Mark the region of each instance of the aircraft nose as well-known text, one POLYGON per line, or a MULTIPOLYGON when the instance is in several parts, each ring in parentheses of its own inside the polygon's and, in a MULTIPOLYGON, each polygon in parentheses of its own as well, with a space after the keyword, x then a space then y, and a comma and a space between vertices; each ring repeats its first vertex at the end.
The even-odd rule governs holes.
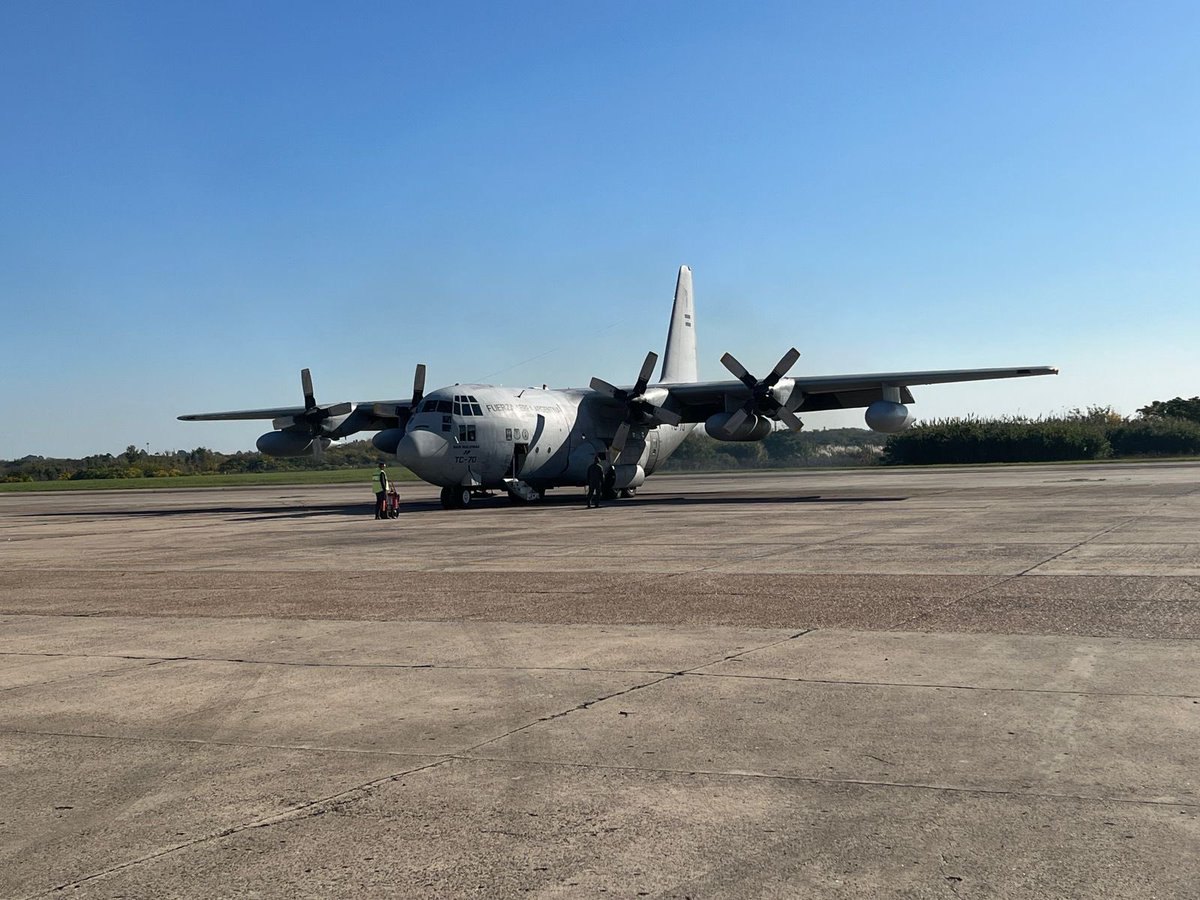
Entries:
POLYGON ((431 474, 445 463, 450 445, 445 437, 426 430, 413 430, 404 435, 397 447, 396 454, 398 461, 421 477, 431 474))

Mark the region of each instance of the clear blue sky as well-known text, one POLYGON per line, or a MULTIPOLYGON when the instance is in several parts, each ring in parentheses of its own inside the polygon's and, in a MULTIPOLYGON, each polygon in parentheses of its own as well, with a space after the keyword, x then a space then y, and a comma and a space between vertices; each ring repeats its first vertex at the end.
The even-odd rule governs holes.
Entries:
MULTIPOLYGON (((1100 403, 1130 413, 1151 400, 1200 394, 1200 3, 958 2, 917 3, 226 3, 9 2, 0 7, 0 458, 118 452, 125 447, 250 449, 263 425, 177 423, 176 414, 300 402, 299 368, 312 367, 319 401, 407 397, 414 363, 427 362, 431 386, 482 379, 509 384, 585 385, 592 375, 629 383, 647 349, 661 350, 677 265, 694 267, 702 377, 726 377, 717 360, 725 350, 764 371, 793 343, 804 353, 795 372, 823 373, 1058 363, 1059 378, 918 389, 917 415, 1043 413, 1100 403)), ((858 414, 813 414, 808 427, 862 423, 858 414)))

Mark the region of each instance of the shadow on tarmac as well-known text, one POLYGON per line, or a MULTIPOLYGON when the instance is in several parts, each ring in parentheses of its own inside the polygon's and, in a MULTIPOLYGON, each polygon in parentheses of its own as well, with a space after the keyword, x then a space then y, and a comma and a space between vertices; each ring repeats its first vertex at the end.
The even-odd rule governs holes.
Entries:
MULTIPOLYGON (((373 517, 373 505, 369 503, 329 503, 291 506, 267 505, 231 505, 131 510, 67 511, 27 513, 27 517, 88 519, 129 518, 169 518, 193 515, 231 515, 231 521, 253 521, 267 519, 303 519, 334 516, 354 516, 369 518, 373 517)), ((643 496, 605 502, 602 508, 623 506, 680 507, 745 506, 775 506, 802 503, 856 504, 905 501, 909 497, 856 497, 815 495, 785 496, 708 495, 643 496)), ((516 511, 524 509, 584 507, 585 496, 571 494, 549 495, 540 502, 526 506, 511 503, 506 495, 497 493, 487 497, 476 498, 471 508, 489 508, 511 507, 516 511)), ((439 501, 401 501, 401 518, 406 512, 442 510, 439 501)))

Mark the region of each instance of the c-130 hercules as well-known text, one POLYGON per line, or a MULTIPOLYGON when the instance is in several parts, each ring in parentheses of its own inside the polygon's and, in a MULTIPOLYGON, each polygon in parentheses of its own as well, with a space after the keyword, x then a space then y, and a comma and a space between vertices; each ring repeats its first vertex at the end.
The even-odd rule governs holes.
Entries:
POLYGON ((599 454, 615 465, 615 491, 629 498, 701 422, 707 435, 721 441, 757 441, 778 430, 803 428, 798 413, 864 407, 866 424, 877 432, 897 433, 913 423, 909 386, 1057 374, 1050 366, 798 377, 785 376, 801 354, 793 347, 763 379, 754 377, 728 352, 720 360, 738 380, 698 382, 696 340, 691 268, 680 266, 659 383, 649 384, 659 357, 650 351, 633 386, 617 387, 595 377, 588 388, 544 389, 460 383, 424 394, 425 365, 417 365, 412 397, 405 400, 346 402, 322 406, 315 401, 309 369, 302 372, 305 406, 184 415, 181 420, 273 419, 274 430, 258 438, 257 449, 270 456, 318 455, 330 442, 363 431, 376 431, 371 441, 382 453, 391 454, 423 480, 440 487, 443 507, 463 509, 489 489, 505 489, 516 503, 538 501, 550 488, 585 485, 587 468, 599 454))

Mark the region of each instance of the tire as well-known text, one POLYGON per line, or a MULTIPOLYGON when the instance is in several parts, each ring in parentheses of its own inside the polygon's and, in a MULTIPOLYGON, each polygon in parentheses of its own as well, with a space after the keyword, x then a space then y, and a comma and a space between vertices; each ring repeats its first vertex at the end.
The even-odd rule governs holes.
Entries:
POLYGON ((456 508, 465 509, 471 505, 473 497, 471 488, 467 487, 459 487, 454 489, 455 493, 455 504, 456 508))
POLYGON ((440 494, 440 499, 442 507, 447 510, 456 508, 456 489, 451 487, 442 487, 440 494))
POLYGON ((627 499, 635 496, 638 489, 635 487, 631 488, 625 488, 620 491, 620 496, 627 499))

